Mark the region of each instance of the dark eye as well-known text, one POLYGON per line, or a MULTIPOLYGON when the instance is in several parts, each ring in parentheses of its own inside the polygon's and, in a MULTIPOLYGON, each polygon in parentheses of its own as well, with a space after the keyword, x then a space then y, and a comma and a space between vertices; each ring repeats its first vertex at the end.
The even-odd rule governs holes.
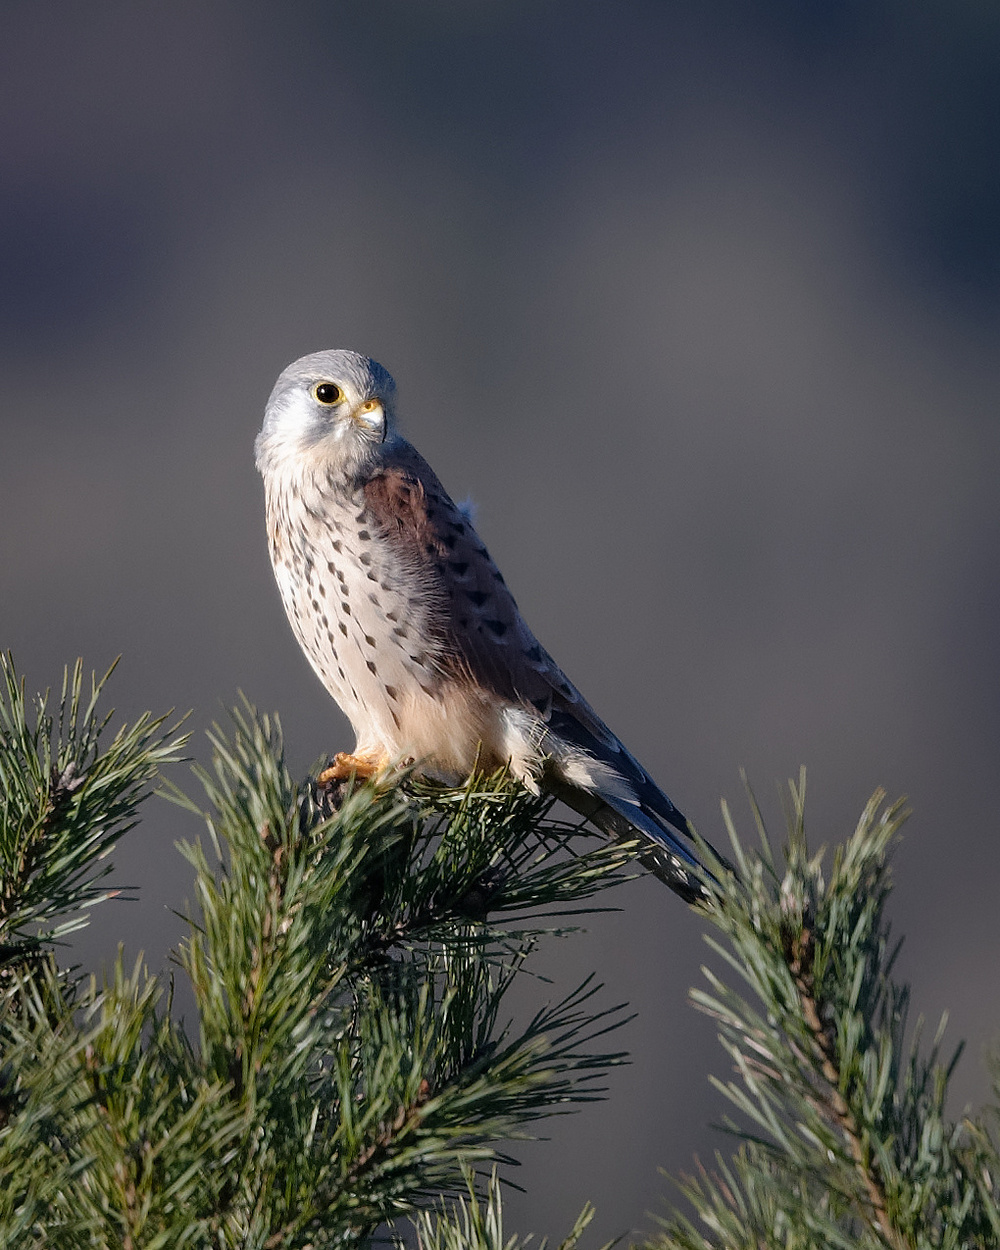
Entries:
POLYGON ((344 399, 344 391, 337 385, 330 382, 322 382, 313 387, 313 394, 317 401, 325 405, 334 405, 340 402, 344 399))

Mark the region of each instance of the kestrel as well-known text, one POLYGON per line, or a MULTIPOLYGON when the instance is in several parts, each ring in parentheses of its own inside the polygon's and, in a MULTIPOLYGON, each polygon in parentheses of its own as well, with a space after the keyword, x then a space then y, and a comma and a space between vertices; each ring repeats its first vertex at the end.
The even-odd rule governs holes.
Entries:
POLYGON ((691 836, 687 820, 586 702, 531 632, 467 514, 453 502, 428 464, 396 428, 394 380, 381 365, 350 350, 329 350, 302 357, 279 375, 256 444, 256 464, 264 479, 270 553, 282 600, 296 637, 321 681, 351 722, 358 739, 352 755, 340 754, 321 779, 372 775, 402 761, 412 762, 422 773, 454 786, 477 768, 488 771, 505 765, 530 789, 551 792, 616 838, 644 841, 643 861, 680 895, 692 901, 704 891, 689 869, 700 861, 677 835, 691 836))

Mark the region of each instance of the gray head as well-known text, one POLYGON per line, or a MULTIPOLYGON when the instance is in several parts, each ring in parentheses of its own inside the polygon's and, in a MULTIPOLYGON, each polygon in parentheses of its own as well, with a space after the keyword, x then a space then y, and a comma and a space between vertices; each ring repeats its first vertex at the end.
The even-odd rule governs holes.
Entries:
POLYGON ((267 405, 262 429, 256 440, 256 466, 265 475, 282 467, 293 469, 311 463, 337 467, 347 474, 378 457, 383 444, 395 438, 394 417, 395 384, 389 373, 376 362, 350 350, 328 350, 304 356, 286 368, 278 378, 267 405))

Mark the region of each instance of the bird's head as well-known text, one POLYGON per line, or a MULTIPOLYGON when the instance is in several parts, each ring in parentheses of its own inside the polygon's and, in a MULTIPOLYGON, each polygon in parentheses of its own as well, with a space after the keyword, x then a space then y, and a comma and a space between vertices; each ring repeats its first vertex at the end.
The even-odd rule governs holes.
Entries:
POLYGON ((394 438, 394 406, 395 384, 389 373, 378 363, 350 350, 329 350, 306 355, 289 366, 280 374, 267 404, 263 426, 256 440, 256 466, 265 476, 283 466, 291 467, 318 464, 336 468, 349 476, 377 458, 384 444, 394 438))

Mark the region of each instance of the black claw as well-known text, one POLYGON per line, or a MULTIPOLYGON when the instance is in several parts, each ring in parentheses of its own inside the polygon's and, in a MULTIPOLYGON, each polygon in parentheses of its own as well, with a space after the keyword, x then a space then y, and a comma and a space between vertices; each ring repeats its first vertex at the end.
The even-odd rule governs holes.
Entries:
POLYGON ((507 874, 503 869, 495 865, 485 870, 460 898, 457 903, 457 908, 463 915, 475 920, 484 919, 506 882, 507 874))
MULTIPOLYGON (((323 821, 337 814, 351 791, 353 778, 344 778, 321 782, 317 779, 310 779, 308 786, 310 804, 315 815, 315 820, 323 821)), ((334 761, 330 760, 327 767, 333 766, 334 761)))

